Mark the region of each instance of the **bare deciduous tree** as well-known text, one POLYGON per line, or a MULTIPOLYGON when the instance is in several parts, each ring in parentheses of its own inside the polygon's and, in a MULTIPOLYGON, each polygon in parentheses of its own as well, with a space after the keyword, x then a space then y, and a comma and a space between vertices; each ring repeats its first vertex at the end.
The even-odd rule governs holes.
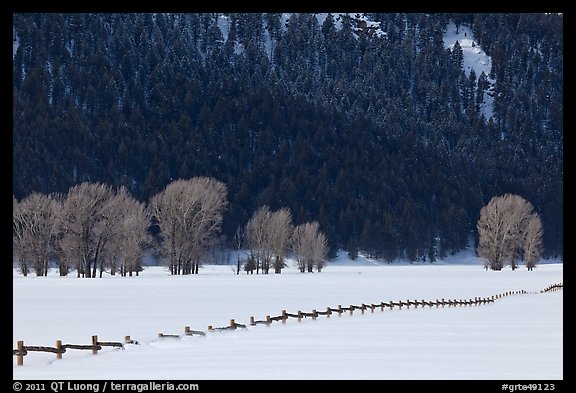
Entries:
POLYGON ((222 183, 214 179, 206 177, 197 177, 187 180, 177 180, 169 184, 165 190, 155 195, 150 202, 150 211, 160 228, 163 241, 160 247, 168 261, 171 274, 198 274, 200 259, 211 239, 220 229, 223 211, 227 205, 226 197, 227 193, 226 186, 222 183))
POLYGON ((479 239, 477 251, 479 256, 485 259, 485 267, 494 270, 500 270, 508 263, 514 271, 517 267, 516 259, 525 245, 524 241, 528 224, 533 214, 533 206, 519 195, 506 194, 502 196, 492 198, 490 202, 480 210, 480 218, 477 224, 479 239))
POLYGON ((62 232, 61 247, 63 254, 75 260, 78 277, 96 277, 97 268, 101 262, 99 258, 105 250, 108 242, 112 237, 117 236, 122 209, 113 204, 115 193, 110 186, 99 183, 83 183, 71 188, 68 192, 63 204, 61 219, 61 226, 62 232))
POLYGON ((19 263, 20 270, 24 276, 28 274, 31 264, 37 276, 44 276, 48 275, 49 260, 55 256, 58 224, 58 216, 61 204, 61 198, 57 195, 45 195, 33 192, 19 203, 13 196, 13 234, 14 254, 19 263))
POLYGON ((313 258, 313 262, 318 272, 321 272, 324 266, 327 253, 328 253, 328 245, 326 236, 322 232, 318 231, 316 238, 314 239, 313 258))
POLYGON ((136 274, 137 276, 142 269, 141 263, 144 247, 151 242, 148 232, 148 228, 150 224, 150 214, 143 204, 131 198, 126 200, 124 206, 125 214, 121 223, 122 227, 121 237, 119 235, 119 242, 120 248, 118 253, 120 258, 120 274, 123 276, 136 274))
POLYGON ((292 242, 293 249, 297 257, 299 270, 303 273, 308 269, 308 272, 312 272, 315 265, 319 273, 322 270, 327 252, 327 241, 325 236, 319 229, 319 225, 316 221, 311 223, 305 223, 296 227, 293 233, 292 242))
POLYGON ((20 218, 22 214, 21 209, 21 205, 13 195, 13 260, 18 263, 18 268, 23 276, 27 276, 30 270, 27 259, 24 255, 24 243, 23 245, 24 227, 21 218, 20 218))
POLYGON ((280 274, 283 268, 286 266, 284 261, 291 239, 294 229, 291 212, 288 208, 283 208, 272 213, 268 223, 268 232, 269 248, 274 256, 275 257, 274 264, 275 273, 280 274))
POLYGON ((269 234, 268 230, 271 213, 268 206, 262 206, 256 211, 246 225, 245 234, 250 253, 251 260, 254 262, 257 274, 259 274, 260 268, 264 274, 267 274, 269 270, 269 264, 271 257, 271 253, 269 247, 269 234))
POLYGON ((525 233, 524 244, 524 260, 528 270, 532 271, 539 259, 542 251, 542 239, 543 233, 541 220, 537 214, 534 214, 529 218, 525 233))
POLYGON ((256 262, 256 269, 258 274, 260 266, 264 274, 268 274, 273 256, 275 273, 278 275, 285 266, 284 260, 289 245, 293 230, 292 217, 290 210, 287 208, 283 208, 277 211, 271 212, 268 206, 261 206, 253 215, 247 224, 245 230, 247 241, 251 251, 251 255, 256 262))

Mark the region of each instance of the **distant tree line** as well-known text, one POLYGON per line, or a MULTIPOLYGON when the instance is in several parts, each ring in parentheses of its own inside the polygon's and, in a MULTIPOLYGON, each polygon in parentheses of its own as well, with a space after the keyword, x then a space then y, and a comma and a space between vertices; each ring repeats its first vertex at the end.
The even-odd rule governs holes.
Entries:
MULTIPOLYGON (((133 198, 123 186, 117 190, 103 183, 82 183, 71 188, 66 195, 34 193, 19 201, 13 196, 13 258, 22 274, 26 277, 32 270, 38 276, 47 276, 51 262, 56 262, 60 276, 65 276, 75 270, 78 277, 93 278, 102 277, 104 272, 126 276, 138 275, 142 269, 141 260, 145 249, 153 248, 167 266, 172 275, 198 274, 201 260, 220 232, 223 213, 228 204, 226 185, 212 178, 198 177, 187 180, 181 179, 172 182, 162 191, 152 197, 147 207, 133 198)), ((254 269, 267 275, 272 264, 277 274, 286 266, 284 260, 288 250, 294 250, 300 263, 307 263, 311 272, 313 264, 321 271, 327 252, 327 241, 325 235, 319 231, 317 223, 303 224, 294 229, 291 212, 285 208, 273 213, 264 205, 246 225, 245 232, 250 255, 245 262, 245 270, 250 273, 254 269)), ((238 248, 242 247, 242 241, 238 240, 238 248)))

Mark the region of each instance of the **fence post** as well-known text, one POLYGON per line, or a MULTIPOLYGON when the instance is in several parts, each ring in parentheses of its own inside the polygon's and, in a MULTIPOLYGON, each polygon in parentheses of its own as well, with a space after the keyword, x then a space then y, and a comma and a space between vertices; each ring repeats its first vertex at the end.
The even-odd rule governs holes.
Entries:
POLYGON ((302 316, 302 314, 300 310, 298 310, 297 315, 298 322, 301 322, 302 316))
POLYGON ((93 346, 92 353, 93 355, 97 355, 98 353, 97 344, 98 346, 98 337, 97 335, 93 335, 92 338, 92 348, 93 346))
POLYGON ((408 298, 406 303, 407 309, 409 309, 410 305, 409 303, 410 301, 408 298))
POLYGON ((342 313, 342 307, 339 303, 338 308, 338 316, 340 317, 342 313))
MULTIPOLYGON (((61 340, 57 340, 56 343, 56 348, 57 350, 61 350, 62 348, 62 342, 61 340)), ((62 354, 63 353, 59 352, 56 354, 56 358, 58 359, 62 359, 62 354)))
POLYGON ((267 323, 266 324, 268 328, 272 322, 271 319, 270 315, 268 315, 266 317, 266 321, 267 323))
POLYGON ((17 365, 19 366, 23 366, 23 355, 22 355, 24 351, 24 341, 17 341, 17 349, 19 353, 17 356, 17 365))
POLYGON ((124 340, 126 344, 130 343, 131 339, 132 338, 128 335, 126 336, 125 336, 124 340))
POLYGON ((233 329, 236 329, 236 326, 235 319, 230 319, 230 322, 229 327, 233 329))
POLYGON ((361 308, 361 314, 363 315, 365 311, 365 307, 366 308, 364 303, 362 303, 361 308))
POLYGON ((327 307, 326 315, 328 319, 329 317, 330 319, 331 312, 330 307, 327 307))
POLYGON ((250 325, 254 325, 254 316, 251 316, 250 319, 250 325))
POLYGON ((186 334, 190 333, 190 326, 185 326, 184 329, 184 333, 186 334))
POLYGON ((213 326, 212 325, 208 325, 208 331, 213 331, 213 326))
POLYGON ((286 314, 286 310, 282 310, 282 323, 285 324, 286 322, 287 317, 286 314))
POLYGON ((354 306, 352 305, 350 305, 350 311, 349 309, 350 315, 350 316, 354 316, 353 315, 354 306))
POLYGON ((317 311, 315 308, 312 312, 312 319, 315 320, 316 320, 318 313, 317 315, 317 311))
POLYGON ((445 304, 443 303, 445 303, 445 299, 443 298, 441 299, 442 305, 443 308, 445 304))
POLYGON ((385 305, 384 302, 381 302, 380 307, 381 307, 381 311, 385 311, 384 310, 385 305))
POLYGON ((371 313, 374 313, 374 308, 376 307, 372 304, 370 305, 371 311, 371 313))

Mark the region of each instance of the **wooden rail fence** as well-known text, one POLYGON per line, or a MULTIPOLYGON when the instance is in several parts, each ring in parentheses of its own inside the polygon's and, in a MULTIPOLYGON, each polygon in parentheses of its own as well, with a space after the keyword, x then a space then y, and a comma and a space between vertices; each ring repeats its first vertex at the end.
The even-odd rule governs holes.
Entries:
POLYGON ((91 350, 93 355, 97 355, 104 346, 121 348, 123 349, 125 344, 138 344, 138 342, 130 339, 130 336, 125 336, 125 343, 115 342, 100 342, 97 335, 94 335, 90 338, 92 343, 88 345, 66 344, 62 344, 62 340, 57 340, 55 347, 39 346, 25 346, 23 341, 17 341, 17 349, 13 349, 13 355, 17 357, 17 365, 22 366, 23 364, 23 357, 27 355, 30 352, 42 352, 55 353, 57 359, 62 359, 62 354, 66 353, 67 349, 84 350, 91 350))
MULTIPOLYGON (((436 299, 435 301, 415 300, 381 302, 376 304, 372 303, 364 303, 357 305, 350 304, 348 308, 340 305, 336 308, 327 307, 324 312, 315 309, 310 312, 304 312, 299 310, 295 313, 289 313, 283 309, 280 315, 276 316, 267 315, 264 320, 257 320, 251 315, 249 325, 254 326, 261 324, 269 326, 274 322, 281 321, 284 325, 289 318, 293 318, 301 322, 303 318, 311 318, 315 321, 321 314, 329 319, 332 314, 336 314, 340 317, 343 313, 349 313, 351 317, 357 309, 363 314, 369 309, 372 314, 376 308, 383 312, 387 308, 392 310, 396 307, 401 310, 403 306, 409 309, 411 305, 415 308, 422 307, 436 307, 477 306, 487 304, 511 295, 543 293, 558 291, 563 289, 563 283, 557 283, 548 286, 539 292, 528 292, 524 290, 508 291, 488 297, 476 297, 472 299, 436 299)), ((62 340, 57 340, 55 347, 37 346, 25 346, 23 341, 17 341, 17 348, 13 350, 13 354, 17 359, 17 365, 22 366, 24 357, 30 352, 46 352, 56 354, 56 359, 62 359, 62 354, 66 353, 66 349, 85 350, 91 350, 93 355, 97 355, 102 348, 106 346, 124 349, 125 345, 130 344, 139 345, 138 341, 132 340, 129 336, 125 336, 124 343, 118 342, 100 342, 97 335, 92 335, 90 345, 62 344, 62 340)), ((218 327, 208 326, 207 332, 190 329, 190 326, 185 326, 183 336, 205 336, 209 333, 247 328, 246 325, 237 323, 235 319, 231 319, 228 326, 218 327)), ((180 339, 182 336, 178 334, 170 334, 158 333, 158 339, 180 339)))

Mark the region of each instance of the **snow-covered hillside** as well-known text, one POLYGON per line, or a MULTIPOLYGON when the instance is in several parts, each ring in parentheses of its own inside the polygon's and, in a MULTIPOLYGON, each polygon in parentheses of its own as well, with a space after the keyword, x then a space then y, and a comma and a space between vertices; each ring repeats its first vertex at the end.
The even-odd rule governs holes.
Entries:
POLYGON ((13 279, 13 343, 23 339, 26 345, 53 346, 57 339, 74 344, 89 344, 91 335, 98 334, 100 341, 122 341, 125 335, 131 335, 140 345, 128 345, 125 350, 106 348, 96 357, 87 352, 70 350, 57 362, 53 354, 31 353, 24 358, 24 367, 13 367, 13 379, 369 379, 561 379, 563 366, 562 292, 510 296, 488 305, 474 307, 409 309, 377 311, 363 315, 322 317, 315 321, 306 318, 301 324, 292 318, 286 324, 260 325, 243 330, 210 333, 205 337, 158 338, 157 333, 182 334, 186 324, 195 330, 207 331, 207 325, 226 326, 231 318, 246 325, 251 315, 262 320, 266 315, 277 316, 283 308, 289 312, 318 310, 344 305, 405 299, 471 298, 522 289, 534 292, 563 279, 563 265, 540 265, 533 273, 522 269, 516 271, 486 272, 479 266, 393 266, 329 266, 323 273, 305 274, 289 269, 280 275, 234 275, 229 266, 205 266, 198 276, 171 277, 162 267, 149 267, 141 277, 92 279, 50 276, 46 278, 22 277, 15 272, 13 279))
MULTIPOLYGON (((348 17, 355 23, 352 27, 355 32, 356 37, 358 37, 358 33, 364 29, 381 38, 387 35, 381 28, 381 23, 376 21, 370 21, 367 16, 363 13, 332 13, 334 20, 334 25, 337 30, 342 30, 342 22, 343 18, 348 17)), ((322 25, 324 21, 328 15, 328 13, 317 13, 315 14, 319 24, 322 25)))
MULTIPOLYGON (((452 48, 457 40, 462 48, 463 56, 463 66, 466 76, 470 76, 470 71, 473 69, 478 79, 482 71, 487 76, 490 83, 493 87, 495 80, 488 77, 490 73, 492 62, 491 58, 483 50, 475 39, 472 31, 468 26, 462 25, 457 28, 454 22, 450 21, 447 27, 446 32, 443 38, 445 48, 452 48)), ((481 110, 487 120, 493 116, 493 98, 490 94, 484 93, 484 102, 481 106, 481 110)), ((488 92, 492 91, 491 87, 488 92)))

